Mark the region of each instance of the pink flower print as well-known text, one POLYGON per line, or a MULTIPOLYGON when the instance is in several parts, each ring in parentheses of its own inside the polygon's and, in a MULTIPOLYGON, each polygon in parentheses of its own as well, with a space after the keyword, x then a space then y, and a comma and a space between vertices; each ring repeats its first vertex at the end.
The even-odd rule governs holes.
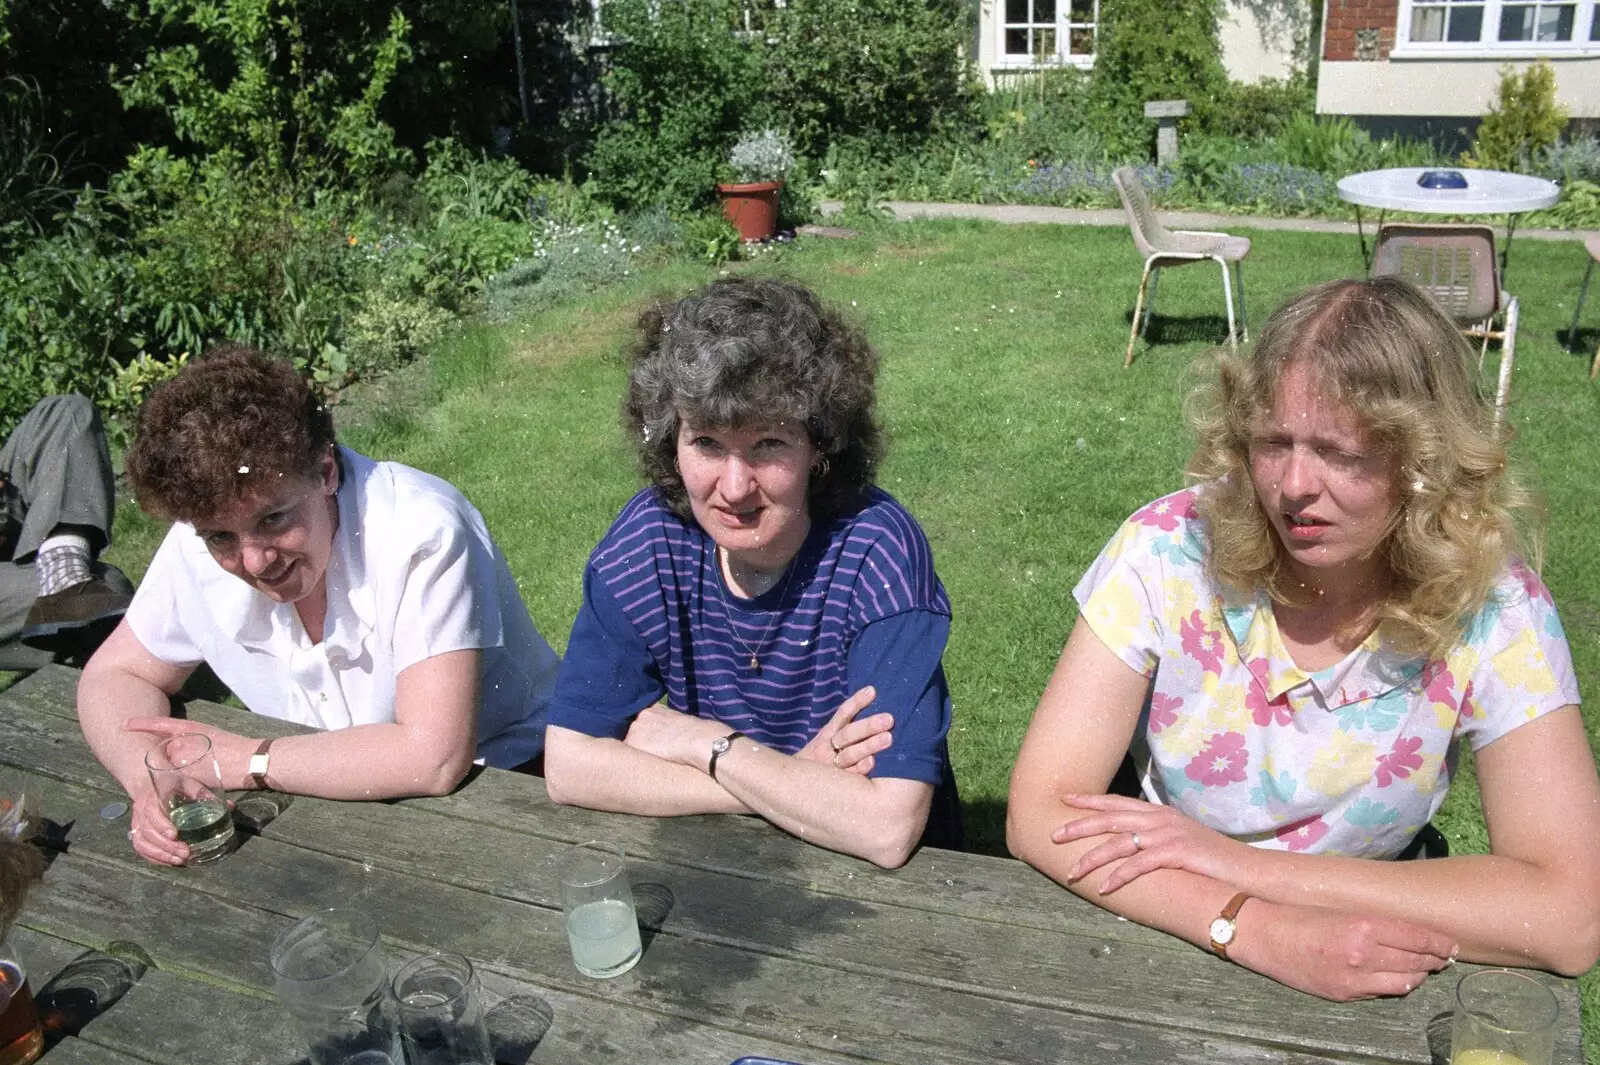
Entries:
POLYGON ((1481 716, 1479 710, 1473 701, 1473 685, 1470 679, 1460 701, 1459 713, 1462 718, 1472 718, 1481 716))
POLYGON ((1291 724, 1293 712, 1289 705, 1287 690, 1269 701, 1266 694, 1268 678, 1270 674, 1266 658, 1257 658, 1249 663, 1248 668, 1254 679, 1247 687, 1246 704, 1256 725, 1265 727, 1273 724, 1286 725, 1291 724))
POLYGON ((1538 601, 1542 600, 1553 605, 1553 599, 1538 574, 1519 559, 1513 561, 1511 568, 1513 575, 1519 580, 1527 597, 1532 601, 1538 601))
POLYGON ((1401 738, 1396 739, 1390 752, 1378 758, 1375 776, 1379 787, 1389 787, 1393 780, 1407 778, 1413 770, 1421 769, 1423 758, 1418 752, 1423 742, 1421 737, 1401 738))
POLYGON ((1291 824, 1280 829, 1275 834, 1278 839, 1284 842, 1289 850, 1298 852, 1307 850, 1329 832, 1328 826, 1319 815, 1291 824))
POLYGON ((1245 738, 1241 733, 1229 732, 1214 734, 1207 742, 1206 747, 1189 762, 1185 770, 1185 775, 1207 787, 1221 787, 1246 780, 1246 767, 1249 755, 1245 745, 1245 738))
POLYGON ((1158 733, 1166 727, 1175 723, 1177 719, 1177 710, 1182 706, 1183 698, 1171 696, 1159 692, 1152 694, 1149 718, 1149 732, 1158 733))
POLYGON ((1221 632, 1207 628, 1198 609, 1194 609, 1189 618, 1180 621, 1181 650, 1199 662, 1205 671, 1214 673, 1220 677, 1222 672, 1222 655, 1221 632))
POLYGON ((1173 495, 1157 500, 1135 513, 1130 520, 1145 525, 1169 532, 1175 530, 1181 520, 1197 517, 1193 503, 1195 495, 1192 490, 1186 490, 1173 495))
POLYGON ((1453 710, 1459 709, 1455 693, 1455 680, 1451 672, 1442 661, 1436 661, 1430 663, 1426 671, 1425 693, 1433 703, 1441 703, 1453 710))

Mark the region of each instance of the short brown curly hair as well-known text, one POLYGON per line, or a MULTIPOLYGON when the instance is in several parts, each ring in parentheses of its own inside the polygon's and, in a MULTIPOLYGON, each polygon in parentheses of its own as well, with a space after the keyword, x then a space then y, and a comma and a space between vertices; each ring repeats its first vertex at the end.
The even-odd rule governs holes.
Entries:
POLYGON ((141 509, 159 518, 193 523, 212 517, 239 500, 285 476, 317 478, 323 458, 336 441, 331 414, 287 359, 271 356, 248 346, 229 344, 212 349, 152 392, 139 411, 136 439, 126 457, 126 470, 141 509))
POLYGON ((882 452, 881 436, 873 413, 878 358, 862 333, 802 286, 778 279, 741 277, 719 280, 675 302, 657 302, 641 314, 622 414, 643 475, 655 485, 667 507, 687 520, 692 514, 685 486, 676 464, 680 420, 709 429, 743 428, 784 423, 803 425, 822 462, 809 480, 808 503, 813 518, 838 514, 859 500, 873 481, 882 452))

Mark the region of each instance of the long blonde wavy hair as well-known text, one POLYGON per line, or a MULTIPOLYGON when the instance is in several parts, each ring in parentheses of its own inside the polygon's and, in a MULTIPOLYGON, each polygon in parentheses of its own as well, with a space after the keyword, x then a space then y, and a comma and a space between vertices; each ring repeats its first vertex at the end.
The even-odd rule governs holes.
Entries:
POLYGON ((1536 517, 1532 499, 1507 467, 1506 430, 1496 433, 1492 410, 1472 361, 1474 353, 1455 326, 1425 293, 1402 279, 1327 282, 1304 291, 1273 314, 1246 357, 1218 355, 1208 379, 1191 394, 1187 412, 1199 438, 1187 474, 1209 486, 1196 503, 1209 528, 1208 565, 1216 582, 1248 597, 1264 588, 1275 602, 1302 606, 1311 596, 1290 574, 1285 551, 1255 491, 1250 466, 1251 437, 1271 414, 1279 382, 1292 365, 1310 366, 1330 397, 1352 410, 1390 459, 1401 502, 1393 515, 1383 549, 1393 582, 1377 617, 1385 638, 1402 653, 1440 656, 1457 641, 1515 551, 1536 549, 1519 534, 1519 517, 1536 517))

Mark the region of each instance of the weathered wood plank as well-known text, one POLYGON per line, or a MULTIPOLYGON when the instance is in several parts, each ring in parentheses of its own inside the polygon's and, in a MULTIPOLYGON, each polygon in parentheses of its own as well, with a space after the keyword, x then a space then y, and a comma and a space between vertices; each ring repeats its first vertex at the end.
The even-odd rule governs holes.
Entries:
MULTIPOLYGON (((642 860, 635 865, 635 878, 668 884, 678 901, 663 928, 668 931, 760 953, 1020 1002, 1260 1041, 1287 1041, 1333 1053, 1372 1054, 1405 1060, 1427 1050, 1420 1034, 1433 1010, 1449 1010, 1449 984, 1435 979, 1406 999, 1302 1009, 1303 998, 1256 974, 1225 964, 1165 936, 1152 949, 1148 932, 1067 895, 1073 904, 1088 911, 1079 924, 1093 932, 1049 933, 999 922, 895 908, 816 890, 785 878, 753 879, 642 860)), ((341 804, 302 799, 265 830, 273 839, 368 863, 376 869, 412 873, 553 910, 560 908, 552 870, 564 846, 478 821, 466 832, 460 819, 431 815, 427 804, 341 804)), ((86 748, 73 752, 73 731, 56 717, 0 729, 0 752, 30 743, 30 726, 59 758, 58 769, 103 777, 86 748)), ((591 815, 624 822, 654 835, 671 835, 683 822, 591 815)), ((337 906, 347 899, 307 883, 301 896, 337 906)), ((766 829, 763 836, 787 845, 778 856, 813 851, 766 829)), ((952 863, 972 857, 945 855, 952 863)))
MULTIPOLYGON (((1304 999, 1252 975, 1220 965, 1167 937, 1114 919, 1030 873, 1046 890, 1036 898, 1080 910, 1067 925, 1089 935, 1081 958, 1033 935, 1020 939, 1002 921, 1019 910, 994 897, 994 885, 1011 888, 1019 867, 1013 862, 925 851, 917 861, 941 862, 966 881, 948 900, 909 870, 887 875, 850 859, 802 846, 749 819, 708 818, 659 821, 555 808, 529 778, 489 772, 453 797, 409 801, 394 808, 302 801, 266 832, 273 837, 333 853, 363 850, 349 841, 373 840, 364 856, 380 868, 412 870, 472 888, 553 906, 548 886, 527 894, 528 866, 551 862, 557 852, 539 840, 563 842, 600 835, 615 839, 623 825, 636 851, 685 865, 699 876, 646 864, 662 880, 678 879, 678 905, 664 927, 671 934, 701 937, 763 953, 839 963, 840 967, 1004 996, 1006 981, 1015 980, 1016 1000, 1100 1012, 1153 1024, 1181 1022, 1190 1014, 1211 1018, 1202 1030, 1215 1029, 1218 1014, 1249 1019, 1235 1033, 1251 1038, 1285 1038, 1284 1021, 1307 1012, 1310 1027, 1371 1033, 1376 1011, 1394 1007, 1378 1026, 1395 1031, 1326 1048, 1411 1058, 1419 1025, 1435 1005, 1448 1010, 1449 987, 1437 979, 1402 1003, 1362 1004, 1345 1016, 1328 1003, 1306 1012, 1304 999), (797 914, 801 925, 839 900, 854 906, 847 921, 823 920, 821 934, 775 935, 771 914, 797 914), (461 833, 424 819, 390 824, 405 809, 476 822, 467 853, 452 844, 461 833), (934 914, 971 910, 1001 918, 973 928, 951 927, 934 914), (1238 980, 1262 983, 1265 1002, 1240 1001, 1238 980), (869 900, 933 912, 879 914, 869 900), (720 869, 750 882, 732 889, 706 871, 720 869), (738 867, 726 867, 730 837, 736 837, 738 867), (828 884, 809 879, 798 894, 791 885, 819 872, 828 884), (1201 963, 1191 974, 1180 960, 1190 954, 1201 963), (1109 965, 1107 951, 1134 955, 1109 965)), ((58 718, 71 672, 63 670, 23 689, 21 703, 58 718)), ((196 718, 235 728, 282 725, 198 702, 190 707, 196 718)), ((1577 1046, 1576 997, 1570 982, 1559 982, 1571 1028, 1567 1042, 1577 1046)), ((72 737, 46 727, 38 739, 60 754, 72 737)), ((97 765, 68 767, 84 775, 100 774, 97 765)))
POLYGON ((69 1038, 51 1048, 41 1060, 48 1065, 140 1065, 151 1060, 131 1056, 108 1047, 85 1039, 69 1038))

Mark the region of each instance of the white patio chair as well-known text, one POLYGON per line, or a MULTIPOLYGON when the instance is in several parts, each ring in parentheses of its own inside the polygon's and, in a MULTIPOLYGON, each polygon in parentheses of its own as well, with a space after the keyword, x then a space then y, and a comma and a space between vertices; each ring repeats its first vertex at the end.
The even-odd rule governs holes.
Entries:
POLYGON ((1122 201, 1134 241, 1144 263, 1124 367, 1131 366, 1136 339, 1147 331, 1162 268, 1216 261, 1222 270, 1223 292, 1227 306, 1228 340, 1236 351, 1239 339, 1248 339, 1242 279, 1242 261, 1249 253, 1251 246, 1249 239, 1216 232, 1169 230, 1161 225, 1150 205, 1138 171, 1132 167, 1121 167, 1112 175, 1122 201), (1234 292, 1237 286, 1238 312, 1236 329, 1234 292))
POLYGON ((1492 228, 1485 225, 1392 223, 1380 229, 1373 257, 1373 276, 1400 276, 1424 288, 1468 336, 1482 341, 1478 363, 1481 371, 1490 339, 1501 340, 1501 357, 1495 393, 1495 426, 1501 423, 1509 397, 1519 314, 1518 300, 1501 289, 1492 228), (1493 328, 1495 318, 1503 319, 1500 331, 1493 328))

